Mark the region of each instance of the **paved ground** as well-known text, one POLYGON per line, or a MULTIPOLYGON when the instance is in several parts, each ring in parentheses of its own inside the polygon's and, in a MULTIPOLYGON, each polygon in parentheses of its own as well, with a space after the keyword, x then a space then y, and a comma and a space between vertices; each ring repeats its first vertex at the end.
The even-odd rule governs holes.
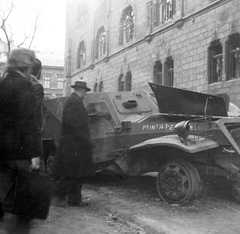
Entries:
POLYGON ((226 185, 218 186, 214 190, 206 189, 206 196, 199 197, 183 206, 170 205, 163 203, 159 198, 155 186, 155 178, 146 177, 137 177, 102 176, 88 181, 85 185, 83 190, 84 196, 90 200, 92 205, 88 207, 58 207, 52 204, 50 210, 47 220, 34 220, 28 225, 19 224, 15 216, 7 214, 0 223, 0 234, 11 233, 48 234, 89 234, 111 234, 115 233, 132 234, 226 234, 240 234, 240 205, 233 200, 230 194, 230 191, 226 185))

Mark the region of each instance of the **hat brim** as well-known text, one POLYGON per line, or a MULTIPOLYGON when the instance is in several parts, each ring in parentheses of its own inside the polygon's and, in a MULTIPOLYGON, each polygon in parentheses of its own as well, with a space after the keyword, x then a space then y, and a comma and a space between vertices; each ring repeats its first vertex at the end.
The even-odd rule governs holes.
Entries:
POLYGON ((87 87, 80 86, 76 85, 71 85, 72 88, 82 88, 86 89, 87 92, 91 91, 91 89, 87 87))

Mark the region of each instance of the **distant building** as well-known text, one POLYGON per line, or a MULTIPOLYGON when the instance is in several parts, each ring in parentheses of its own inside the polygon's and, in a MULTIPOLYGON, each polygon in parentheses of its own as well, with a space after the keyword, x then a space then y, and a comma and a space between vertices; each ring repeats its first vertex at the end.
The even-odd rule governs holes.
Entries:
POLYGON ((94 91, 149 90, 148 81, 160 84, 193 90, 211 94, 227 93, 230 97, 232 102, 240 106, 240 0, 234 0, 115 0, 94 0, 94 5, 91 5, 93 1, 77 0, 68 0, 66 7, 66 34, 65 61, 66 75, 68 83, 73 83, 82 77, 94 91))
POLYGON ((42 75, 40 81, 42 84, 44 88, 44 93, 45 93, 44 97, 47 99, 52 98, 59 97, 64 95, 65 80, 64 71, 64 58, 63 53, 59 52, 42 52, 36 51, 36 56, 41 60, 42 64, 42 75))
MULTIPOLYGON (((63 96, 64 94, 65 79, 64 72, 64 57, 63 52, 61 52, 45 51, 45 52, 34 49, 32 50, 34 50, 37 57, 41 60, 42 64, 42 75, 40 79, 40 81, 44 87, 44 91, 45 95, 44 96, 46 99, 51 98, 63 96)), ((7 44, 4 42, 0 40, 0 78, 4 72, 6 63, 7 61, 7 44)))

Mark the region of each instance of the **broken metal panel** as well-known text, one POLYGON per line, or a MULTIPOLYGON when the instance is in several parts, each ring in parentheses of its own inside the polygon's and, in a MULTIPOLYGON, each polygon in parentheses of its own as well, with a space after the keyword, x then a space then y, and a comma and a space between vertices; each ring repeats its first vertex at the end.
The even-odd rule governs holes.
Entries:
POLYGON ((182 114, 187 115, 210 116, 227 116, 227 108, 224 100, 222 97, 186 90, 176 88, 157 84, 149 83, 150 86, 154 93, 157 100, 160 112, 163 113, 182 114))

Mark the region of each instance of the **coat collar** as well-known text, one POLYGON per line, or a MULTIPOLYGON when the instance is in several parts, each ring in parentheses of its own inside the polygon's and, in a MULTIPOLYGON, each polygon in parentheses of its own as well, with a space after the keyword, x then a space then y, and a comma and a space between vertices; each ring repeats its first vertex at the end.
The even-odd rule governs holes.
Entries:
POLYGON ((83 98, 79 97, 79 95, 74 92, 70 95, 78 99, 83 101, 83 98))

